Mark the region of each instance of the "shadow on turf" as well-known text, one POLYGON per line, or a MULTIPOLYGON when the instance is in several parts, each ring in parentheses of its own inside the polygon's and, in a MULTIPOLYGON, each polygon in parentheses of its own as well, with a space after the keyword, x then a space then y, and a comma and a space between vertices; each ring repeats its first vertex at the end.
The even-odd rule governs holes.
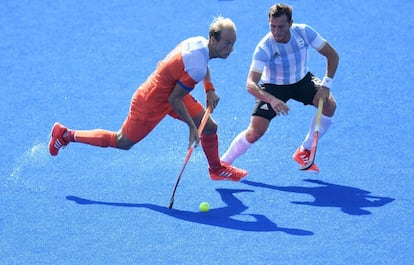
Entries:
POLYGON ((175 209, 170 209, 166 207, 152 204, 144 203, 135 204, 131 203, 123 203, 111 202, 95 201, 73 196, 67 196, 66 199, 70 200, 82 205, 103 205, 123 207, 127 207, 146 208, 172 217, 191 222, 214 226, 238 230, 260 232, 284 232, 288 234, 300 236, 307 236, 315 234, 310 231, 300 229, 279 227, 265 216, 257 214, 242 214, 242 212, 248 209, 234 194, 244 192, 253 192, 252 190, 240 189, 216 189, 219 193, 223 201, 227 206, 220 208, 215 208, 206 213, 186 211, 175 209), (254 221, 237 220, 239 219, 254 219, 254 221))
POLYGON ((320 180, 310 179, 304 179, 304 181, 320 185, 316 187, 286 186, 276 186, 247 180, 243 180, 242 183, 253 186, 294 193, 299 193, 308 194, 314 197, 314 201, 294 201, 291 203, 322 207, 335 207, 340 208, 342 212, 351 215, 368 215, 372 212, 362 208, 381 207, 393 201, 393 198, 382 197, 370 195, 371 192, 357 188, 348 186, 344 186, 325 182, 320 180))

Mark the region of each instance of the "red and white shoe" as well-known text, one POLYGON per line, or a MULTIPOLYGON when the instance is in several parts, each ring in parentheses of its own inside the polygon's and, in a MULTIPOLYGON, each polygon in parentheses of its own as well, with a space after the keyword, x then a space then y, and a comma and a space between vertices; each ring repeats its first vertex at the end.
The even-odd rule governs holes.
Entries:
POLYGON ((209 172, 211 180, 226 180, 235 181, 237 182, 247 175, 248 172, 246 170, 237 168, 226 163, 222 163, 222 167, 219 169, 215 171, 209 168, 209 172))
POLYGON ((68 145, 69 142, 65 141, 63 138, 63 134, 69 130, 64 126, 57 122, 53 125, 51 132, 51 137, 49 143, 49 151, 52 156, 57 156, 60 148, 63 148, 68 145))
MULTIPOLYGON (((306 165, 309 162, 310 152, 309 150, 305 149, 302 150, 300 146, 293 155, 292 158, 298 163, 302 166, 306 165)), ((320 171, 318 167, 314 162, 310 168, 305 171, 316 173, 320 173, 318 172, 320 171)))

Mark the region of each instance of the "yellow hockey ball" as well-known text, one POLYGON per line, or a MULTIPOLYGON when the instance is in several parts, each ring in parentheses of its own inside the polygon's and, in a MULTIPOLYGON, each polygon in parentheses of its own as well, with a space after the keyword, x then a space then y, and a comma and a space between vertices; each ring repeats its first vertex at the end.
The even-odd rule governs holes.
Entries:
POLYGON ((199 206, 199 210, 202 212, 208 212, 210 210, 210 206, 209 203, 205 202, 201 202, 199 206))

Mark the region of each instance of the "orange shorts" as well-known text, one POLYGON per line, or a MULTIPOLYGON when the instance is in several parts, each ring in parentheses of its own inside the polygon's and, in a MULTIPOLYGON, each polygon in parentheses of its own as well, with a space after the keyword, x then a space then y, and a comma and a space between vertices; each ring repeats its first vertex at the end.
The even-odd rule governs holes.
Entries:
MULTIPOLYGON (((181 119, 169 103, 168 98, 162 99, 155 97, 148 97, 138 89, 132 97, 129 113, 123 124, 121 129, 123 134, 127 139, 136 143, 146 137, 167 114, 174 118, 181 119)), ((194 98, 189 93, 182 99, 191 117, 194 117, 204 109, 202 105, 194 98)))

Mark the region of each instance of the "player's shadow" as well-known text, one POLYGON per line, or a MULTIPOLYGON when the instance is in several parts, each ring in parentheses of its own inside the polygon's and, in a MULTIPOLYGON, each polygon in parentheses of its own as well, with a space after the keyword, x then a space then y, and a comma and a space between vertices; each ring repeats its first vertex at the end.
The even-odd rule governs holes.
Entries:
POLYGON ((314 197, 314 201, 292 201, 292 203, 312 206, 325 207, 333 207, 340 208, 342 212, 351 215, 368 215, 372 213, 365 208, 381 207, 393 201, 393 198, 383 197, 371 195, 371 192, 353 187, 334 184, 314 179, 304 179, 304 181, 319 185, 315 187, 291 186, 277 186, 246 180, 242 180, 243 183, 251 186, 271 189, 281 191, 295 193, 307 194, 314 197))
POLYGON ((123 207, 129 207, 146 208, 172 217, 191 222, 214 226, 237 230, 261 232, 278 231, 293 235, 304 236, 313 235, 313 232, 301 229, 294 228, 280 227, 278 226, 264 215, 256 214, 243 214, 244 211, 248 209, 234 194, 244 192, 253 192, 252 190, 242 189, 216 189, 219 193, 226 206, 219 208, 214 208, 206 213, 187 211, 176 209, 170 209, 167 207, 146 203, 127 203, 113 202, 95 201, 73 196, 67 196, 66 199, 70 200, 82 205, 103 205, 123 207), (242 219, 249 219, 249 221, 241 220, 242 219))

